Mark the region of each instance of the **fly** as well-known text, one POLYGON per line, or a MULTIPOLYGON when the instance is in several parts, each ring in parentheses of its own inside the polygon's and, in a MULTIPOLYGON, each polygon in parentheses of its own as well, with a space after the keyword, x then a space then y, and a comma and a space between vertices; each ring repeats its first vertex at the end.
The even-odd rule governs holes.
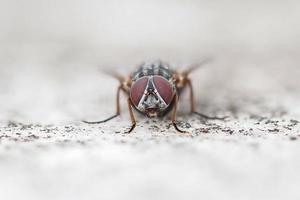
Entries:
POLYGON ((145 63, 139 66, 137 70, 129 76, 124 76, 114 73, 109 73, 113 76, 118 79, 120 84, 117 90, 116 99, 116 114, 104 120, 94 122, 82 121, 89 124, 97 124, 104 123, 120 115, 121 114, 120 107, 120 94, 122 90, 127 96, 127 100, 129 112, 132 124, 130 128, 127 132, 128 133, 132 132, 136 126, 136 119, 132 109, 134 109, 150 118, 158 117, 162 117, 171 111, 171 120, 174 127, 178 132, 184 133, 185 131, 178 128, 176 121, 177 115, 178 100, 181 93, 185 88, 189 88, 190 92, 190 112, 206 119, 215 120, 224 120, 226 117, 210 117, 200 113, 195 110, 195 106, 193 88, 191 79, 189 78, 189 74, 204 64, 205 64, 210 60, 204 60, 204 61, 187 69, 183 72, 179 72, 170 68, 169 65, 163 62, 159 61, 151 63, 145 63))

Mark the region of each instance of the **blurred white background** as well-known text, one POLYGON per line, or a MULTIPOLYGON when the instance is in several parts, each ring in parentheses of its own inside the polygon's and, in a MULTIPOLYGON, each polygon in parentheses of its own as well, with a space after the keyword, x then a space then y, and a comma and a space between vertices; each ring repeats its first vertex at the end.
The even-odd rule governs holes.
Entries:
POLYGON ((18 116, 17 119, 47 120, 70 119, 85 115, 81 110, 92 110, 87 105, 110 102, 114 96, 113 89, 117 86, 108 78, 98 73, 100 67, 113 68, 124 73, 130 73, 134 66, 144 60, 161 59, 177 67, 183 67, 209 56, 216 58, 213 65, 195 75, 198 90, 196 94, 203 97, 214 96, 223 91, 230 93, 226 88, 245 92, 251 96, 268 96, 270 92, 283 96, 285 89, 299 91, 298 82, 300 57, 300 2, 295 0, 279 1, 264 0, 244 1, 231 0, 223 1, 188 0, 184 1, 148 1, 128 0, 124 1, 98 0, 29 0, 25 1, 9 0, 0 0, 0 87, 2 118, 4 119, 18 116), (102 86, 109 84, 110 88, 102 86), (110 96, 106 100, 103 96, 110 96), (212 93, 205 92, 209 89, 212 93))
POLYGON ((201 0, 173 1, 169 0, 163 1, 140 1, 136 0, 116 1, 105 1, 55 0, 51 1, 43 0, 29 0, 21 2, 16 0, 7 1, 1 0, 0 4, 1 40, 2 45, 11 44, 20 45, 20 52, 25 45, 38 43, 42 45, 59 44, 76 49, 84 47, 92 47, 102 51, 100 55, 106 52, 116 51, 121 47, 130 47, 131 51, 126 53, 128 57, 148 48, 158 48, 162 50, 188 55, 196 50, 207 48, 210 52, 215 48, 229 48, 240 52, 240 48, 256 52, 267 51, 274 48, 283 48, 287 50, 294 50, 299 48, 300 33, 299 18, 299 2, 291 0, 283 1, 264 0, 244 1, 231 0, 223 1, 207 1, 201 0))

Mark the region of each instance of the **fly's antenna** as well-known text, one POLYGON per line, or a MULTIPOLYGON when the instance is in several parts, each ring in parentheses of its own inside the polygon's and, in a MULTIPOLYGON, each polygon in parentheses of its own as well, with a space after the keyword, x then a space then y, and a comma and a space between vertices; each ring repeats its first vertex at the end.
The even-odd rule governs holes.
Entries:
POLYGON ((182 72, 182 75, 187 76, 192 72, 196 70, 204 65, 209 63, 213 61, 213 59, 211 58, 207 58, 198 63, 193 64, 187 69, 182 72))

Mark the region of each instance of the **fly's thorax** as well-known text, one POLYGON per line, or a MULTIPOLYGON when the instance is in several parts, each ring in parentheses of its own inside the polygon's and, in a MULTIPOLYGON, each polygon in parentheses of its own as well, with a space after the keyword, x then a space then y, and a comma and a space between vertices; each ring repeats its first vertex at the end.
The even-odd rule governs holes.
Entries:
POLYGON ((156 75, 161 76, 167 79, 168 80, 172 77, 173 73, 173 70, 171 70, 168 64, 158 60, 159 61, 151 62, 146 62, 140 65, 137 69, 131 76, 132 80, 135 81, 142 77, 149 76, 154 76, 156 75))
POLYGON ((144 113, 149 117, 155 117, 161 115, 170 105, 176 93, 176 89, 174 83, 161 76, 156 75, 152 76, 145 76, 134 81, 132 85, 130 93, 130 97, 136 109, 144 113))

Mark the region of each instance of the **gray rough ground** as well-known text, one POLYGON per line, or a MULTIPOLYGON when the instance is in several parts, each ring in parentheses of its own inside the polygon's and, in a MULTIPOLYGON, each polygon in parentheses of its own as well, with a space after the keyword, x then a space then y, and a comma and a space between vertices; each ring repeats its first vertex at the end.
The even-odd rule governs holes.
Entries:
POLYGON ((7 7, 0 6, 2 24, 0 56, 0 198, 5 200, 14 199, 195 199, 300 199, 300 100, 299 14, 296 1, 276 2, 265 1, 215 3, 196 1, 159 3, 158 1, 142 4, 132 0, 120 5, 91 2, 84 4, 76 2, 66 16, 64 8, 69 7, 66 0, 45 6, 31 0, 21 9, 13 1, 0 3, 7 7), (194 85, 198 110, 209 115, 230 116, 227 121, 207 121, 188 114, 188 92, 181 97, 178 121, 181 128, 188 130, 191 134, 178 134, 170 124, 169 118, 151 120, 137 114, 138 126, 132 134, 123 134, 130 124, 124 96, 122 107, 122 116, 100 126, 80 123, 81 119, 100 120, 114 113, 117 81, 101 73, 99 69, 110 68, 125 74, 130 73, 140 61, 160 58, 177 67, 183 68, 208 56, 214 56, 215 61, 191 75, 194 85), (143 15, 142 22, 136 17, 154 10, 151 15, 143 15), (111 13, 113 23, 106 18, 111 13), (16 9, 23 12, 7 12, 16 9))

